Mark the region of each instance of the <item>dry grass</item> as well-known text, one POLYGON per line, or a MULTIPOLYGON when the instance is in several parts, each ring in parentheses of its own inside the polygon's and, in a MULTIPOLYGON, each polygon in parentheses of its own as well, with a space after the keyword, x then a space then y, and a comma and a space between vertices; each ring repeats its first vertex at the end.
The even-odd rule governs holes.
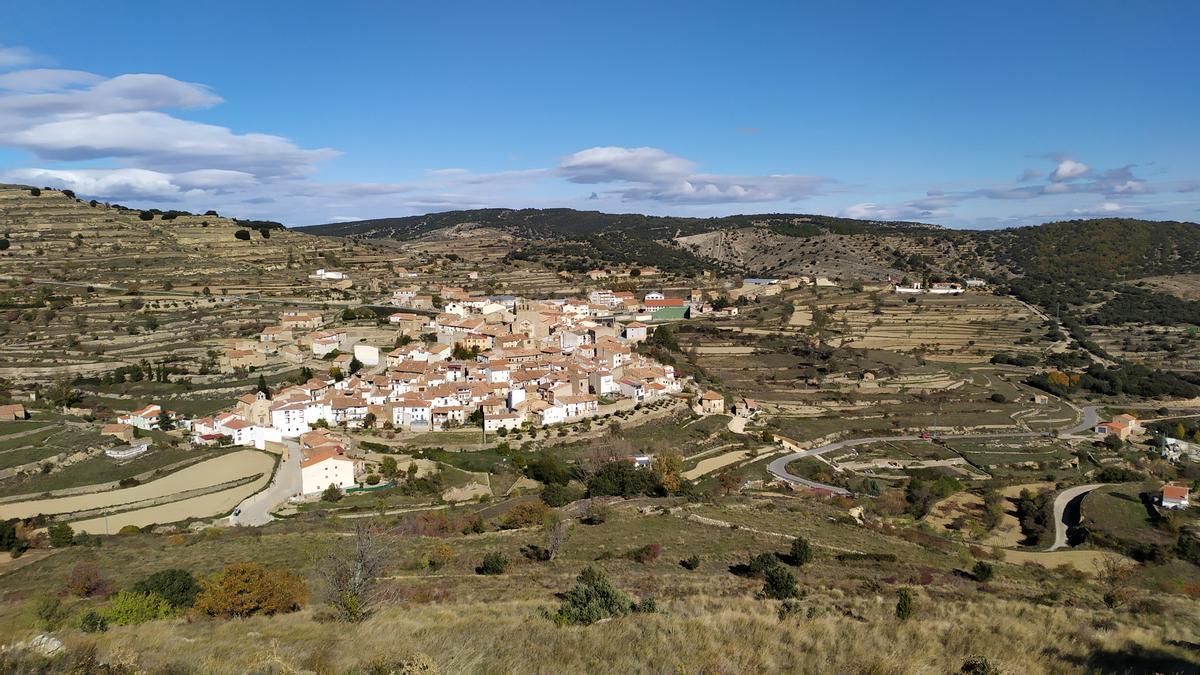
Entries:
MULTIPOLYGON (((980 654, 1013 673, 1077 673, 1104 666, 1183 673, 1197 667, 1196 655, 1168 641, 1189 639, 1186 629, 1094 611, 1038 607, 1006 601, 934 604, 921 595, 919 617, 903 624, 892 617, 894 598, 890 595, 851 600, 824 594, 803 600, 817 611, 816 617, 778 621, 774 604, 745 598, 692 597, 664 603, 662 614, 631 616, 587 627, 559 627, 539 615, 544 602, 521 600, 499 602, 401 606, 379 614, 361 625, 335 626, 314 622, 309 614, 225 622, 162 622, 112 630, 97 639, 102 653, 152 671, 185 664, 206 674, 296 670, 341 673, 376 658, 423 652, 433 658, 444 672, 510 673, 643 672, 955 673, 969 656, 980 654)), ((70 636, 67 643, 84 643, 90 637, 70 636)))

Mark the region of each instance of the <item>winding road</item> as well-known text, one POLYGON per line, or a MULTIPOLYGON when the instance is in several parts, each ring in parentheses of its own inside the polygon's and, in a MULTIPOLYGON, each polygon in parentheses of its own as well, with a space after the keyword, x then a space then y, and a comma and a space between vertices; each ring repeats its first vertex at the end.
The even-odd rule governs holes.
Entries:
MULTIPOLYGON (((887 441, 916 441, 923 440, 920 435, 906 435, 904 436, 881 436, 842 440, 808 450, 785 455, 773 461, 767 466, 767 470, 776 477, 792 484, 817 489, 826 490, 839 495, 850 495, 849 491, 840 487, 821 483, 803 478, 787 471, 788 464, 797 460, 820 455, 836 450, 887 441)), ((1069 428, 1058 430, 1059 436, 1069 436, 1094 427, 1099 421, 1098 406, 1089 406, 1079 409, 1082 415, 1082 421, 1069 428)), ((1030 438, 1044 436, 1044 432, 998 432, 996 433, 964 434, 954 435, 939 434, 937 438, 948 439, 1030 438)), ((1056 501, 1056 518, 1061 524, 1062 516, 1056 501)), ((1065 526, 1060 526, 1060 534, 1065 545, 1065 526)))
MULTIPOLYGON (((1047 551, 1054 551, 1068 546, 1068 529, 1073 523, 1068 522, 1068 515, 1077 515, 1078 504, 1072 512, 1068 512, 1068 506, 1078 498, 1081 503, 1084 496, 1094 490, 1107 485, 1102 483, 1077 486, 1064 490, 1056 496, 1054 504, 1054 515, 1056 526, 1055 542, 1047 551)), ((1077 520, 1073 516, 1070 520, 1077 520)))

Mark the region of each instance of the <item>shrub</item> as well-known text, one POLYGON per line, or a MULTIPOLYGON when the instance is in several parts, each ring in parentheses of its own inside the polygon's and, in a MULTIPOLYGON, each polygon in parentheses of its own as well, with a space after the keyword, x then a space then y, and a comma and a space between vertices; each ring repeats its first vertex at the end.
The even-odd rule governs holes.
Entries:
POLYGON ((552 618, 559 623, 573 625, 577 624, 588 625, 604 619, 622 616, 630 612, 634 606, 629 597, 612 586, 603 571, 595 567, 587 567, 578 575, 576 585, 564 594, 562 603, 558 611, 552 618))
POLYGON ((143 531, 141 528, 135 525, 130 524, 124 526, 118 531, 118 535, 134 535, 139 534, 143 531))
POLYGON ((551 483, 546 485, 541 494, 542 501, 548 506, 557 508, 570 503, 576 499, 578 494, 565 484, 551 483))
POLYGON ((798 593, 796 579, 790 570, 781 565, 777 564, 765 570, 764 577, 764 585, 759 594, 759 598, 782 600, 797 597, 798 593))
POLYGON ((202 590, 196 597, 194 607, 201 614, 222 617, 243 617, 257 614, 270 615, 295 611, 308 599, 308 590, 302 578, 290 570, 269 568, 256 562, 227 565, 221 573, 202 583, 202 590))
POLYGON ((977 655, 968 658, 959 671, 965 675, 1002 675, 1002 671, 988 660, 985 656, 977 655))
POLYGON ((798 537, 792 541, 790 552, 792 563, 797 566, 803 566, 812 560, 812 552, 810 543, 803 537, 798 537))
POLYGON ((103 614, 94 610, 88 610, 80 615, 78 621, 78 627, 82 632, 89 633, 105 632, 108 628, 108 618, 103 614))
POLYGON ((67 611, 60 598, 53 596, 42 596, 35 601, 34 610, 36 616, 42 628, 46 630, 56 630, 63 622, 67 616, 67 611))
POLYGON ((88 597, 101 594, 107 588, 107 583, 97 565, 89 561, 79 561, 67 575, 65 582, 68 593, 80 597, 88 597))
POLYGON ((240 240, 246 241, 250 240, 251 236, 249 231, 244 229, 236 230, 234 234, 234 237, 240 240))
POLYGON ((983 561, 978 561, 974 566, 972 572, 975 579, 980 582, 986 582, 992 579, 994 575, 994 569, 992 565, 983 561))
POLYGON ((696 570, 700 566, 701 560, 697 555, 693 555, 680 561, 681 566, 690 571, 696 570))
POLYGON ((331 484, 322 492, 321 501, 332 503, 335 503, 339 501, 343 498, 344 494, 340 487, 336 484, 331 484))
POLYGON ((999 403, 1006 403, 1007 399, 1004 394, 997 392, 990 395, 989 398, 992 402, 999 403))
POLYGON ((48 533, 51 546, 55 548, 63 548, 68 547, 74 544, 74 531, 68 523, 64 522, 58 522, 48 527, 48 533))
POLYGON ((631 610, 635 613, 658 613, 656 600, 652 597, 649 596, 632 605, 631 610))
POLYGON ((903 622, 914 616, 916 611, 916 601, 912 592, 909 589, 901 588, 898 594, 898 600, 895 611, 895 616, 903 622))
POLYGON ((894 562, 897 560, 895 554, 887 553, 844 553, 836 555, 836 559, 841 562, 854 561, 894 562))
POLYGON ((646 564, 657 560, 661 554, 661 546, 655 543, 645 545, 634 550, 629 555, 630 559, 641 564, 646 564))
POLYGON ((748 565, 748 570, 752 576, 761 576, 765 574, 767 570, 781 566, 776 554, 768 552, 759 554, 751 558, 748 565))
POLYGON ((517 504, 501 517, 501 527, 512 529, 541 525, 549 512, 549 508, 543 501, 526 501, 517 504))
POLYGON ((125 591, 121 591, 110 598, 110 604, 106 612, 107 619, 114 625, 134 625, 171 617, 175 611, 170 602, 156 594, 147 594, 125 591))
POLYGON ((792 616, 800 614, 803 607, 799 600, 790 598, 784 600, 780 605, 778 611, 778 617, 780 621, 784 621, 792 616))
POLYGON ((155 594, 164 599, 174 608, 187 608, 193 605, 196 597, 201 589, 200 585, 189 571, 181 569, 167 569, 155 573, 133 585, 132 592, 143 594, 155 594))
POLYGON ((506 572, 509 562, 508 558, 502 553, 498 552, 488 552, 484 557, 480 566, 476 568, 476 573, 482 575, 501 575, 506 572))
POLYGON ((439 569, 453 562, 456 557, 456 552, 450 545, 443 541, 434 541, 425 557, 429 568, 434 569, 439 569))
POLYGON ((376 474, 369 474, 365 480, 368 485, 376 485, 380 483, 380 476, 376 474))

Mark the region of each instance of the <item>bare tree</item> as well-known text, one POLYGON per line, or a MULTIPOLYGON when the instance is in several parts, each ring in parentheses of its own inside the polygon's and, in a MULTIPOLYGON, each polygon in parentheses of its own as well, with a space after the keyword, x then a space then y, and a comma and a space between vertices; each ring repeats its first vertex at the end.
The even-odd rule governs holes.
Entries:
POLYGON ((544 530, 546 534, 546 543, 545 550, 546 560, 552 560, 557 556, 567 537, 570 524, 570 519, 557 512, 554 512, 548 516, 544 525, 544 530))
POLYGON ((327 604, 335 610, 340 620, 352 622, 361 621, 368 616, 381 599, 378 577, 388 564, 389 552, 381 536, 381 530, 378 525, 361 520, 356 523, 353 538, 343 538, 328 545, 314 555, 313 564, 318 575, 324 582, 327 604))

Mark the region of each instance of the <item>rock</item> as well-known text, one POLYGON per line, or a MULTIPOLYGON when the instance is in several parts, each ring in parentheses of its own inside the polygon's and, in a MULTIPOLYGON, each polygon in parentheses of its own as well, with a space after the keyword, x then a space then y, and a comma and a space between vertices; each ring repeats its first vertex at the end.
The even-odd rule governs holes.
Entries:
POLYGON ((54 655, 62 651, 64 647, 62 641, 52 635, 44 634, 39 634, 31 639, 28 644, 29 650, 42 656, 49 657, 54 655))

